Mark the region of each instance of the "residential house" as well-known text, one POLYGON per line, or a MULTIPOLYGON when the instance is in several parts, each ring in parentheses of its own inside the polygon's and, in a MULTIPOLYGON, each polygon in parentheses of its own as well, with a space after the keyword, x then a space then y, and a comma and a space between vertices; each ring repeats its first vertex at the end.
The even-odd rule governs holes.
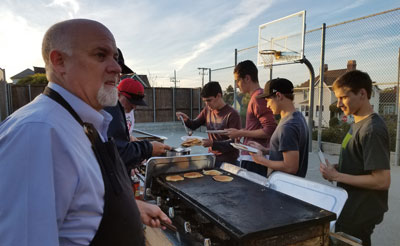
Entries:
POLYGON ((397 90, 397 86, 395 87, 385 89, 380 92, 379 105, 379 113, 382 115, 393 115, 397 114, 397 90))
POLYGON ((19 73, 11 77, 12 83, 15 84, 21 79, 31 75, 35 74, 34 71, 28 68, 19 73))
POLYGON ((131 78, 136 80, 140 82, 144 87, 145 88, 150 88, 151 86, 148 79, 147 75, 141 75, 134 73, 130 73, 132 74, 124 74, 121 78, 121 80, 127 78, 131 78))
MULTIPOLYGON (((348 122, 352 122, 352 117, 344 117, 342 112, 338 113, 332 113, 329 106, 337 104, 337 99, 332 91, 332 87, 333 83, 337 78, 345 73, 356 69, 356 60, 349 60, 347 63, 347 68, 342 69, 330 70, 329 71, 327 63, 324 68, 323 91, 322 93, 323 98, 321 107, 322 115, 322 127, 329 127, 329 122, 332 117, 336 117, 340 120, 348 122)), ((309 79, 294 89, 294 104, 297 110, 303 113, 303 114, 308 122, 309 110, 309 79)), ((314 98, 314 115, 313 119, 314 123, 314 126, 318 126, 319 122, 319 111, 320 107, 319 98, 320 93, 319 82, 319 76, 315 77, 314 98)), ((373 89, 370 101, 374 108, 378 110, 379 100, 379 88, 373 85, 373 89)))

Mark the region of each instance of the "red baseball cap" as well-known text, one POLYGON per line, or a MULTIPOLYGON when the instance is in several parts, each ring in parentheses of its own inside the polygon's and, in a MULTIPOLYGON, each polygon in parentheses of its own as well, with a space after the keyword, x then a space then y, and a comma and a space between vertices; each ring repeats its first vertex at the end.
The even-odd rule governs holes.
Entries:
POLYGON ((119 93, 120 93, 126 97, 132 104, 137 105, 147 106, 146 102, 142 99, 144 99, 144 88, 142 84, 138 81, 134 79, 130 78, 124 78, 119 84, 117 88, 118 88, 119 93))

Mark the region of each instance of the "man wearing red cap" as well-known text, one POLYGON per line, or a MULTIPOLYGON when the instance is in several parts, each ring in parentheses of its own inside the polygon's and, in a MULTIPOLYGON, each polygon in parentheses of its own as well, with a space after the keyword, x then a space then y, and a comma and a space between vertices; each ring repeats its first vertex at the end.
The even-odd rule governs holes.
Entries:
POLYGON ((105 110, 111 114, 113 118, 111 122, 107 133, 109 137, 113 137, 121 157, 128 169, 133 168, 139 164, 144 160, 149 158, 152 156, 158 156, 165 153, 171 147, 156 141, 150 142, 146 140, 140 141, 131 141, 130 132, 133 128, 133 110, 138 105, 147 105, 144 100, 144 87, 140 82, 131 78, 127 78, 122 80, 118 86, 119 95, 118 96, 118 104, 113 107, 106 107, 105 110), (129 117, 130 123, 127 121, 126 114, 131 115, 129 117))
POLYGON ((123 107, 125 112, 126 121, 130 137, 131 136, 134 128, 134 111, 137 105, 143 106, 147 106, 146 102, 143 100, 144 96, 144 88, 142 84, 138 81, 130 78, 125 78, 127 79, 122 80, 118 86, 119 96, 119 100, 123 107))

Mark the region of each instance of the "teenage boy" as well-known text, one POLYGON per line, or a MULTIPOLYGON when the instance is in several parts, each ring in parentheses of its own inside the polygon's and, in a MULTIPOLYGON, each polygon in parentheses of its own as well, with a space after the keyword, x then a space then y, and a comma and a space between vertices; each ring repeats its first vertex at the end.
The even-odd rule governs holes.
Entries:
MULTIPOLYGON (((222 130, 230 128, 236 129, 240 129, 241 126, 239 113, 229 105, 224 102, 222 95, 222 89, 218 82, 209 82, 204 87, 201 92, 202 99, 206 106, 194 120, 190 120, 188 116, 180 111, 175 114, 178 118, 182 116, 187 127, 194 130, 202 125, 206 125, 207 130, 222 130)), ((215 166, 219 167, 224 161, 235 165, 240 152, 229 144, 233 142, 227 135, 219 133, 208 133, 209 138, 202 141, 202 145, 205 147, 209 147, 209 152, 216 154, 216 161, 215 166)))
MULTIPOLYGON (((257 96, 263 93, 263 89, 260 87, 258 77, 258 70, 255 64, 250 59, 239 63, 234 70, 234 77, 237 85, 241 92, 250 94, 251 96, 247 109, 246 116, 246 124, 245 129, 228 129, 228 136, 232 139, 244 137, 244 144, 247 145, 250 141, 254 141, 265 147, 268 147, 270 139, 276 127, 276 123, 271 110, 266 107, 266 100, 257 98, 257 96)), ((241 154, 241 167, 245 168, 250 171, 252 171, 264 176, 267 176, 267 168, 253 162, 247 151, 243 151, 241 154)))
POLYGON ((341 231, 359 238, 363 241, 363 245, 371 245, 371 235, 375 226, 383 220, 384 213, 388 210, 388 190, 390 186, 390 163, 389 138, 386 124, 378 114, 374 112, 369 100, 371 96, 372 88, 372 81, 367 73, 356 70, 345 73, 334 82, 333 87, 334 92, 337 99, 337 105, 346 115, 354 115, 354 122, 342 143, 339 163, 335 165, 331 165, 327 162, 328 165, 320 164, 320 170, 324 178, 330 181, 337 181, 337 185, 345 189, 348 194, 348 198, 336 223, 335 231, 341 231))
MULTIPOLYGON (((269 159, 265 158, 261 151, 256 154, 250 154, 255 162, 271 169, 288 173, 301 177, 305 177, 308 165, 308 156, 309 134, 305 118, 300 112, 296 111, 293 102, 294 97, 293 92, 293 85, 289 80, 282 78, 277 78, 267 82, 263 93, 256 98, 262 98, 267 101, 267 106, 275 115, 279 114, 281 119, 270 140, 269 159)), ((255 147, 262 147, 257 144, 251 143, 249 144, 255 147)))

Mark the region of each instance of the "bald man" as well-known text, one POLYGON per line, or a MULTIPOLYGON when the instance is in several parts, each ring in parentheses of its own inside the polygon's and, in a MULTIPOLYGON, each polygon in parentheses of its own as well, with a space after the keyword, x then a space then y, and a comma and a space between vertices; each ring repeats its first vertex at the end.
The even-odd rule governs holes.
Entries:
POLYGON ((113 142, 107 139, 107 127, 112 118, 102 107, 116 105, 118 98, 116 86, 121 69, 117 62, 118 54, 113 34, 102 24, 91 20, 74 19, 54 24, 45 34, 42 46, 42 53, 46 68, 46 73, 49 83, 43 94, 27 105, 17 111, 0 124, 0 240, 2 245, 38 245, 42 246, 65 245, 144 245, 143 229, 141 219, 147 225, 160 227, 160 220, 171 223, 167 216, 156 206, 135 200, 126 171, 113 142))

